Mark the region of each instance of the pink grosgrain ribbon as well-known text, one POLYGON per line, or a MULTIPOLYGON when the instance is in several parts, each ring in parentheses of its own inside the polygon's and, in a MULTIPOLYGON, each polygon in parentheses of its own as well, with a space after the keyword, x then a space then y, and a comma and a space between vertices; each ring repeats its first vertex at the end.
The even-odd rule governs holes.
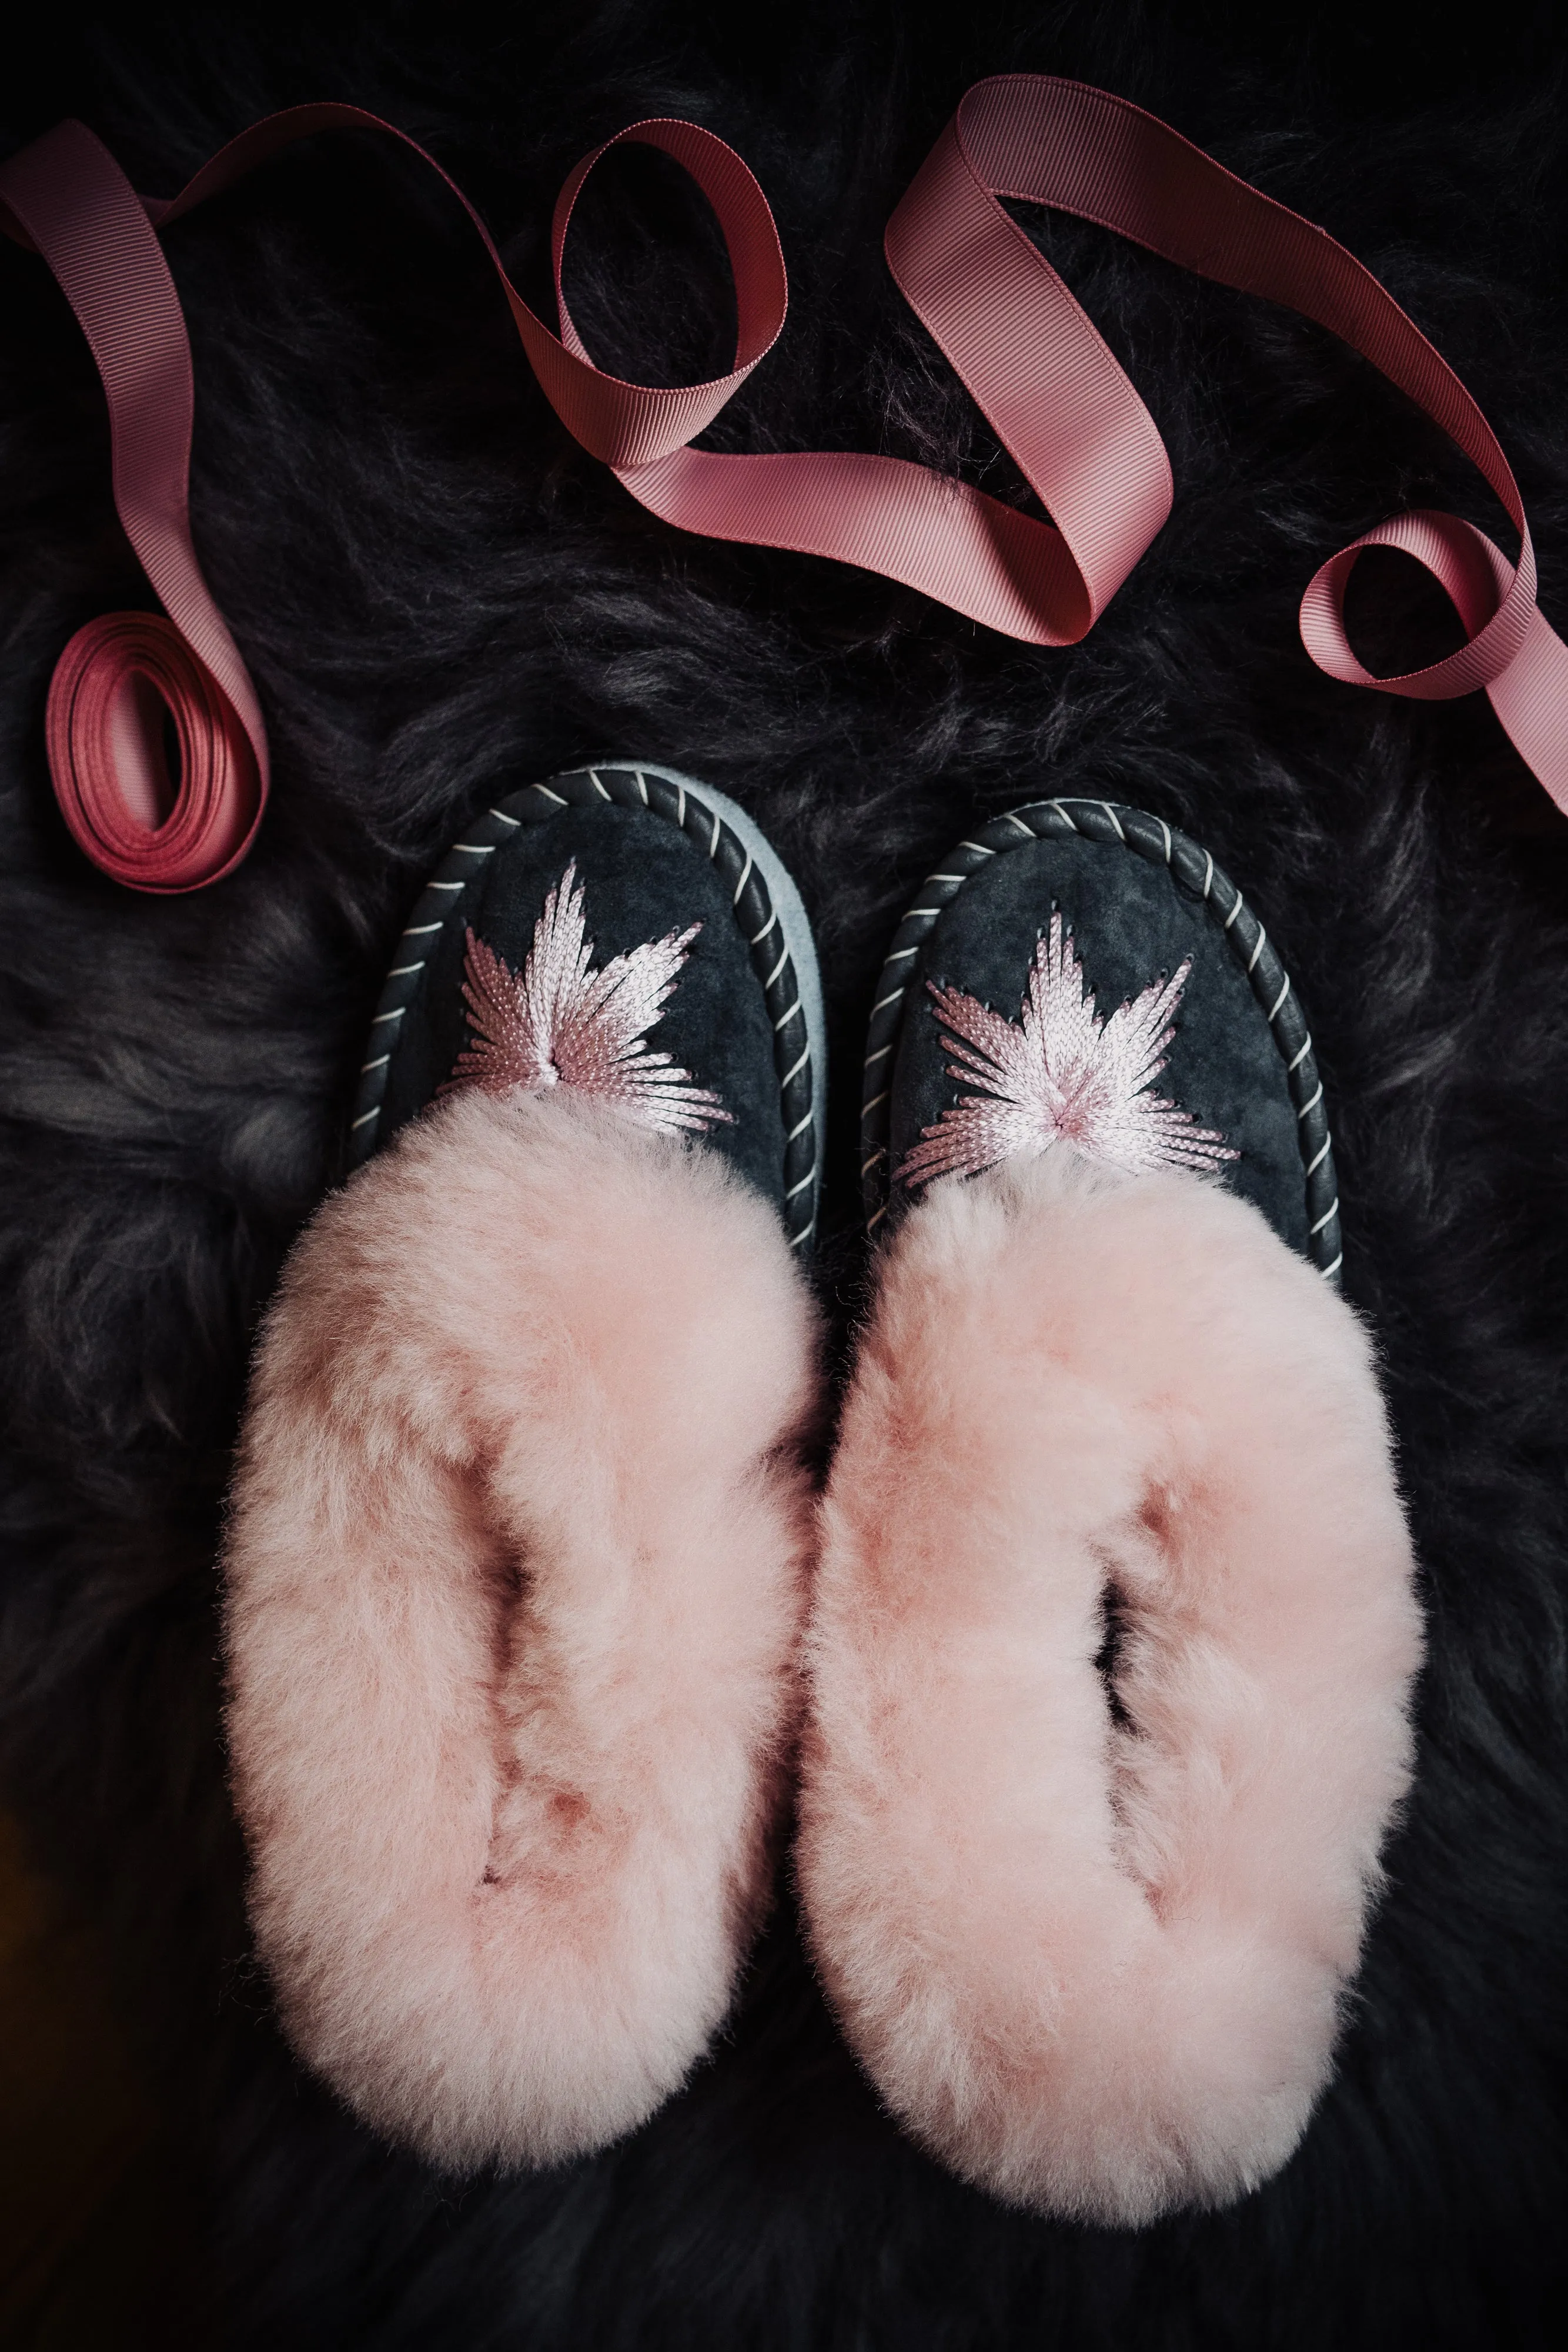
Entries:
MULTIPOLYGON (((686 531, 827 556, 899 581, 1006 635, 1048 646, 1081 640, 1166 520, 1173 496, 1169 467, 1154 420, 1063 281, 1003 209, 1000 196, 1050 205, 1104 226, 1197 273, 1295 309, 1351 343, 1434 418, 1478 466, 1521 537, 1517 565, 1468 522, 1427 509, 1396 517, 1328 560, 1307 586, 1300 615, 1306 651, 1332 677, 1422 700, 1486 689, 1509 735, 1559 807, 1568 811, 1568 651, 1537 611, 1533 551, 1517 486, 1495 437, 1465 387, 1380 284, 1327 234, 1240 181, 1152 116, 1107 93, 1051 77, 1002 76, 969 90, 889 221, 884 247, 894 279, 1018 463, 1051 520, 1040 520, 925 467, 865 452, 725 456, 691 446, 778 339, 788 306, 785 268, 771 212, 746 163, 712 132, 674 119, 635 122, 582 160, 561 190, 551 227, 559 335, 521 300, 473 205, 441 171, 484 239, 539 384, 567 427, 649 510, 686 531), (711 383, 664 389, 624 383, 593 365, 560 291, 563 247, 578 190, 606 148, 628 140, 664 149, 698 182, 719 220, 734 275, 738 319, 735 368, 711 383), (1354 656, 1343 623, 1343 587, 1362 548, 1394 545, 1426 564, 1458 609, 1469 642, 1445 661, 1397 677, 1375 677, 1354 656)), ((193 400, 189 349, 177 298, 155 233, 291 140, 336 127, 387 131, 442 171, 407 135, 355 107, 323 103, 269 116, 229 143, 169 203, 138 197, 93 133, 67 121, 0 168, 0 226, 45 256, 81 321, 103 377, 111 421, 116 506, 167 615, 113 615, 87 625, 61 656, 48 701, 47 741, 56 788, 76 839, 106 871, 142 890, 189 890, 232 870, 255 838, 268 780, 265 732, 252 684, 203 578, 190 537, 187 487, 193 400), (177 791, 163 772, 160 704, 172 713, 181 752, 177 791)))

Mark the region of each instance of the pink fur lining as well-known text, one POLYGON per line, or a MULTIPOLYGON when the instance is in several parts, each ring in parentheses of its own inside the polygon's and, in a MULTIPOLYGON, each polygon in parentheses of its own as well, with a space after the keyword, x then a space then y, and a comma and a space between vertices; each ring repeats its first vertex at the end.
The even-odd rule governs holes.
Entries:
POLYGON ((894 2114, 959 2172, 1009 2201, 1107 2223, 1139 2224, 1178 2204, 1228 2202, 1285 2163, 1329 2074, 1343 1988, 1355 1967, 1382 1836, 1408 1780, 1407 1695, 1421 1647, 1411 1559, 1369 1347, 1353 1312, 1239 1199, 1196 1175, 1115 1176, 1061 1147, 968 1183, 947 1180, 913 1210, 886 1254, 831 1475, 810 1642, 813 1717, 807 1737, 799 1865, 815 1952, 843 2027, 894 2114), (1119 1727, 1097 1667, 1108 1588, 1120 1597, 1119 1727))
POLYGON ((678 2085, 720 2022, 770 1881, 770 1847, 792 1717, 811 1506, 796 1439, 816 1397, 814 1318, 775 1213, 710 1151, 663 1138, 564 1092, 507 1102, 467 1089, 428 1115, 324 1206, 293 1254, 259 1349, 227 1548, 225 1623, 233 1785, 253 1858, 253 1926, 294 2045, 371 2124, 446 2167, 554 2161, 601 2145, 640 2123, 678 2085))

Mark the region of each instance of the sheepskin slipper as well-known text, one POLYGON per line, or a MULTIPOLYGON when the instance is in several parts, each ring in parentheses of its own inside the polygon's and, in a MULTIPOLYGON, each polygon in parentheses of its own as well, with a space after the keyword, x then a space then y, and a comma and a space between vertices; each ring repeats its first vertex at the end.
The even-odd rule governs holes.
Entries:
POLYGON ((1333 1155, 1306 1025, 1259 920, 1204 850, 1138 811, 1069 800, 1021 809, 975 835, 925 887, 895 940, 873 1020, 864 1102, 870 1216, 884 1238, 830 1485, 808 1648, 811 1685, 797 1864, 814 1951, 841 2025, 890 2108, 933 2153, 1006 2201, 1103 2224, 1138 2226, 1176 2207, 1234 2200, 1286 2163, 1328 2078, 1388 1830, 1410 1772, 1407 1697, 1421 1650, 1412 1559, 1368 1338, 1343 1298, 1333 1155))
POLYGON ((797 1710, 797 1654, 814 1528, 800 1442, 818 1406, 815 1319, 800 1269, 815 1213, 816 1111, 822 1070, 814 955, 800 902, 774 853, 730 803, 657 771, 602 769, 528 788, 469 825, 413 911, 375 1022, 352 1136, 377 1154, 324 1204, 293 1251, 259 1342, 226 1542, 225 1623, 232 1785, 250 1850, 253 1931, 293 2046, 366 2122, 447 2170, 549 2163, 597 2148, 639 2125, 681 2084, 721 2022, 769 1890, 797 1710))

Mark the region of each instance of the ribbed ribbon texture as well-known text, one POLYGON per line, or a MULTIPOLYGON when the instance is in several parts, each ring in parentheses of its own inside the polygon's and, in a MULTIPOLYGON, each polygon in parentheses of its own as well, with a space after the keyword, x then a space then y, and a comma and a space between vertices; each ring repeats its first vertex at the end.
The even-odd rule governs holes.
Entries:
MULTIPOLYGON (((1080 641, 1167 519, 1173 482, 1160 435, 1129 380, 1061 278, 998 200, 1038 202, 1096 223, 1197 274, 1292 308, 1343 338, 1418 404, 1469 457, 1496 495, 1521 542, 1517 562, 1458 517, 1423 509, 1395 517, 1325 562, 1301 599, 1301 636, 1314 663, 1335 678, 1416 699, 1444 699, 1484 688, 1511 740, 1559 807, 1568 813, 1568 651, 1537 610, 1534 555, 1516 482, 1494 435, 1460 381, 1376 279, 1327 234, 1238 179, 1154 117, 1107 92, 1052 77, 998 76, 969 89, 888 223, 885 255, 897 284, 1010 452, 1050 520, 1036 519, 927 467, 868 452, 722 456, 692 446, 777 341, 788 309, 786 269, 770 207, 745 163, 715 134, 678 119, 636 121, 580 163, 560 192, 551 228, 558 332, 521 300, 473 205, 442 172, 486 245, 535 375, 563 424, 648 509, 685 531, 826 556, 905 583, 999 633, 1044 646, 1080 641), (716 381, 666 390, 625 383, 593 365, 560 290, 562 251, 577 194, 601 154, 622 141, 662 148, 698 183, 720 223, 734 275, 738 329, 734 369, 716 381), (1455 604, 1468 642, 1447 660, 1400 676, 1375 677, 1354 656, 1343 625, 1344 584, 1363 548, 1396 547, 1424 564, 1455 604)), ((385 131, 442 170, 396 127, 351 106, 320 103, 269 116, 229 143, 171 201, 140 197, 94 134, 69 120, 0 166, 0 228, 45 257, 88 336, 109 401, 116 507, 163 611, 104 616, 78 631, 58 661, 47 702, 47 745, 57 794, 76 840, 107 873, 142 891, 188 891, 231 872, 256 837, 269 779, 265 727, 252 681, 204 578, 191 538, 187 489, 193 401, 189 341, 158 232, 291 140, 340 127, 385 131), (179 749, 177 775, 165 762, 166 711, 179 749)))

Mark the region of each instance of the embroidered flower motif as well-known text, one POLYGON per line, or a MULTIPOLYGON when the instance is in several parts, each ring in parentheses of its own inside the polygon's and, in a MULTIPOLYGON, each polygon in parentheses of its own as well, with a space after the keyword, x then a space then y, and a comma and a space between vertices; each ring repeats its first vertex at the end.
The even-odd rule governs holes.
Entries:
POLYGON ((1239 1157, 1218 1132, 1197 1128, 1189 1112, 1146 1091, 1164 1066, 1191 960, 1101 1021, 1059 911, 1053 911, 1049 934, 1037 943, 1019 1026, 958 990, 927 983, 948 1048, 959 1057, 948 1073, 980 1091, 950 1107, 905 1157, 897 1173, 911 1187, 948 1173, 973 1175, 1017 1154, 1039 1152, 1060 1139, 1132 1172, 1177 1166, 1206 1169, 1239 1157))
POLYGON ((731 1118, 713 1091, 696 1087, 668 1054, 648 1051, 644 1034, 660 1018, 701 924, 635 948, 592 971, 593 943, 586 938, 584 899, 573 860, 545 900, 520 976, 469 928, 463 985, 472 1038, 456 1063, 453 1083, 470 1081, 492 1092, 538 1091, 560 1084, 622 1105, 659 1131, 698 1130, 731 1118))

